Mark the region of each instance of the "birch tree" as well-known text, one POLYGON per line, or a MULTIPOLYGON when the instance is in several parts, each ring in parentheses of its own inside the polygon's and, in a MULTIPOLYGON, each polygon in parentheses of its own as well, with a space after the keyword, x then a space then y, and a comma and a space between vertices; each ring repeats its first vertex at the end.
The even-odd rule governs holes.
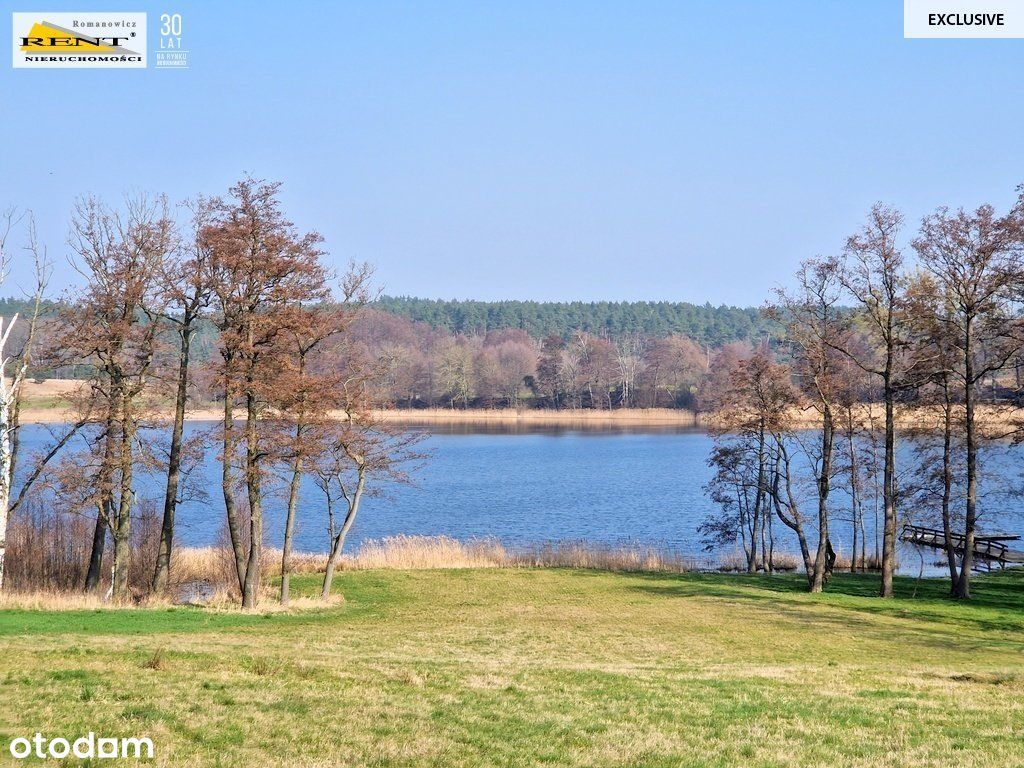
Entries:
MULTIPOLYGON (((34 220, 31 213, 19 215, 15 209, 9 209, 4 213, 0 230, 0 286, 7 283, 12 257, 7 245, 12 229, 21 222, 27 220, 28 240, 27 248, 34 262, 35 286, 30 298, 32 309, 28 319, 26 336, 19 351, 14 351, 13 332, 19 320, 17 313, 5 322, 0 316, 0 588, 3 588, 7 533, 10 517, 23 500, 28 490, 40 474, 38 470, 30 474, 17 497, 13 497, 19 451, 20 407, 25 379, 31 360, 44 295, 50 275, 50 264, 37 242, 34 220)), ((43 459, 53 458, 48 454, 43 459)))

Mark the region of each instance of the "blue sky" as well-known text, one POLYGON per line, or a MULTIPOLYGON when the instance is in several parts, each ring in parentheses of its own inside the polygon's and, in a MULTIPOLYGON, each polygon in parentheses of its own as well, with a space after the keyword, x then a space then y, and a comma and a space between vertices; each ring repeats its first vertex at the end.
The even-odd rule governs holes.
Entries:
POLYGON ((284 182, 284 200, 297 225, 321 230, 338 265, 352 258, 374 262, 380 282, 389 293, 447 298, 656 299, 759 305, 803 257, 836 250, 876 199, 901 205, 912 222, 939 204, 1008 203, 1024 177, 1024 40, 903 40, 901 2, 438 2, 69 3, 18 4, 16 10, 148 10, 151 42, 160 12, 181 12, 190 70, 13 70, 8 51, 0 70, 0 203, 33 208, 58 267, 57 286, 75 279, 64 261, 67 214, 76 195, 89 191, 113 198, 132 188, 167 192, 172 198, 220 192, 245 171, 284 182))

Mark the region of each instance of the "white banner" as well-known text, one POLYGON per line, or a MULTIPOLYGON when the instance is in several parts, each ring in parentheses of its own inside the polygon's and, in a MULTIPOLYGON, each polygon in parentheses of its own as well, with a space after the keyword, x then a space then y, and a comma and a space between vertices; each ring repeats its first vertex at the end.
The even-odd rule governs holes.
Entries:
POLYGON ((1024 0, 904 0, 904 38, 1024 38, 1024 0))

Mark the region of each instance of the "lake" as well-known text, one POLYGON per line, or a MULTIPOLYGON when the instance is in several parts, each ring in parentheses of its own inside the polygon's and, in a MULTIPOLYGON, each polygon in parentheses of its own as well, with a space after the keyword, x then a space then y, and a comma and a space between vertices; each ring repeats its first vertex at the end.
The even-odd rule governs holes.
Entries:
MULTIPOLYGON (((605 543, 637 542, 668 547, 691 555, 701 552, 697 527, 713 507, 702 489, 712 474, 706 463, 713 440, 703 430, 555 431, 464 433, 433 432, 421 447, 431 454, 411 486, 389 486, 383 495, 366 499, 346 546, 356 546, 362 541, 397 534, 445 535, 461 539, 494 536, 511 545, 582 539, 605 543)), ((201 546, 215 543, 223 537, 224 518, 216 451, 211 451, 193 479, 210 494, 207 500, 188 499, 178 510, 178 544, 201 546)), ((326 509, 321 493, 311 481, 304 483, 296 536, 296 550, 321 552, 327 548, 326 509)), ((1024 533, 1015 499, 994 495, 983 500, 989 530, 1024 533)), ((278 484, 267 504, 268 537, 272 546, 280 545, 284 503, 283 482, 278 484)), ((140 497, 162 503, 162 478, 142 477, 138 484, 140 497)), ((1019 454, 1008 448, 996 460, 1006 477, 1020 475, 1019 454)), ((849 552, 849 522, 834 520, 832 540, 840 552, 849 552)), ((28 448, 42 446, 50 435, 43 426, 28 425, 23 438, 28 448)), ((782 551, 796 551, 795 539, 780 524, 775 527, 782 551)), ((873 514, 866 508, 869 549, 873 540, 873 514)), ((209 424, 190 422, 187 432, 210 428, 209 424)), ((842 502, 842 491, 835 491, 837 504, 842 502)))

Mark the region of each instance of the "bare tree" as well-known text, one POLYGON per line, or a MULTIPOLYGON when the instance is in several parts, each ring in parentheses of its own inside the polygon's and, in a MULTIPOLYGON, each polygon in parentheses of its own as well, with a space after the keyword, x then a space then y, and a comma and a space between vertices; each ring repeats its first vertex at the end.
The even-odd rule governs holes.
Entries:
POLYGON ((914 367, 907 354, 913 332, 907 318, 906 277, 903 255, 897 241, 903 222, 902 214, 879 203, 871 208, 867 222, 858 233, 848 238, 842 260, 836 263, 838 278, 856 303, 864 333, 871 342, 871 351, 865 356, 855 355, 852 351, 839 346, 838 351, 848 355, 860 367, 880 380, 884 411, 884 445, 882 498, 884 512, 880 596, 892 598, 897 534, 896 485, 896 436, 895 409, 898 395, 908 384, 908 369, 914 367))
MULTIPOLYGON (((173 240, 173 226, 165 198, 140 196, 126 199, 123 210, 113 210, 92 196, 81 199, 76 206, 69 239, 77 267, 87 282, 78 300, 61 315, 57 339, 67 357, 93 367, 84 413, 102 412, 102 456, 92 489, 97 511, 97 526, 110 531, 115 545, 111 594, 116 601, 127 597, 131 522, 135 498, 134 479, 140 423, 145 409, 144 397, 150 379, 159 329, 158 276, 173 240)), ((95 536, 93 562, 101 556, 104 536, 95 536)), ((98 574, 90 573, 90 587, 98 584, 98 574)))
POLYGON ((165 260, 160 276, 162 298, 167 310, 161 319, 171 326, 178 338, 177 366, 173 380, 174 406, 160 537, 152 583, 153 593, 162 593, 166 588, 171 569, 176 509, 180 501, 181 472, 184 426, 188 397, 193 338, 198 329, 199 323, 211 300, 209 248, 204 233, 212 214, 213 204, 208 199, 200 198, 188 205, 192 216, 188 236, 177 242, 178 258, 165 260))
POLYGON ((645 351, 645 363, 639 378, 639 387, 647 392, 646 401, 647 407, 692 405, 693 395, 701 379, 707 372, 707 359, 704 351, 690 339, 681 335, 672 335, 664 338, 651 340, 645 351))
POLYGON ((334 574, 347 537, 356 520, 363 499, 368 495, 384 492, 383 484, 411 483, 410 473, 424 456, 417 448, 425 433, 397 431, 376 419, 371 410, 350 404, 353 408, 348 419, 337 424, 317 462, 315 480, 325 497, 328 511, 329 554, 321 592, 321 599, 329 598, 334 574), (340 507, 340 525, 336 510, 340 507))
MULTIPOLYGON (((773 361, 769 353, 762 350, 747 358, 738 358, 733 362, 726 387, 718 392, 714 402, 715 414, 713 425, 716 446, 709 461, 717 473, 709 489, 719 504, 735 495, 735 506, 726 506, 739 514, 738 527, 744 532, 748 572, 768 566, 764 556, 765 527, 772 510, 774 478, 780 456, 787 456, 784 437, 790 428, 791 414, 799 399, 791 383, 789 369, 773 361)), ((780 519, 800 535, 802 548, 806 548, 800 520, 780 515, 780 519)))
MULTIPOLYGON (((851 548, 850 571, 854 573, 867 568, 866 545, 866 532, 864 511, 865 483, 863 477, 872 475, 873 469, 870 461, 865 459, 863 440, 866 434, 870 435, 870 428, 864 424, 863 414, 871 405, 864 402, 870 395, 866 374, 847 357, 837 355, 836 368, 833 374, 837 385, 835 400, 837 415, 837 429, 844 445, 837 470, 845 479, 845 486, 850 498, 851 548)), ((842 343, 845 349, 854 350, 863 341, 856 333, 847 332, 842 343)), ((854 356, 864 356, 864 350, 854 352, 854 356)))
POLYGON ((561 364, 565 343, 560 336, 553 334, 543 339, 537 363, 537 389, 542 398, 551 406, 556 408, 560 407, 564 390, 562 385, 561 370, 561 364))
POLYGON ((841 392, 839 351, 846 336, 845 322, 839 306, 841 287, 834 261, 812 259, 803 263, 797 273, 797 288, 794 294, 778 291, 778 305, 769 309, 769 315, 786 323, 790 341, 794 343, 795 373, 809 404, 819 415, 817 446, 806 450, 815 476, 817 498, 818 545, 813 561, 813 569, 808 575, 810 592, 821 592, 831 571, 835 556, 829 537, 829 499, 834 468, 834 445, 836 429, 836 409, 841 392))
POLYGON ((938 407, 941 444, 939 461, 935 462, 931 429, 918 430, 916 452, 920 468, 913 493, 923 502, 922 506, 928 509, 934 499, 933 486, 939 486, 938 503, 952 594, 955 590, 959 575, 953 529, 953 497, 959 484, 961 447, 964 436, 962 406, 957 390, 956 375, 962 360, 958 350, 958 333, 951 319, 953 313, 947 298, 930 272, 922 272, 913 278, 908 291, 912 305, 911 313, 916 331, 915 343, 919 349, 918 354, 928 362, 921 369, 922 382, 919 391, 919 401, 924 407, 933 406, 938 407))
POLYGON ((986 378, 1003 369, 1020 351, 1024 334, 1019 309, 1021 279, 1024 274, 1024 200, 1024 195, 1007 215, 999 216, 991 205, 984 205, 971 212, 941 208, 923 219, 920 232, 913 244, 922 264, 934 277, 943 300, 939 306, 939 322, 953 326, 951 335, 958 360, 952 371, 963 401, 966 460, 966 491, 964 525, 964 552, 953 595, 961 599, 970 599, 970 580, 978 514, 979 447, 982 436, 976 417, 978 390, 986 378))
POLYGON ((446 395, 452 408, 460 401, 463 408, 468 407, 470 398, 474 395, 474 355, 469 341, 462 337, 456 337, 445 341, 439 346, 438 353, 437 372, 439 385, 446 395))
POLYGON ((320 236, 315 233, 299 234, 282 213, 278 195, 280 185, 246 177, 232 187, 226 200, 219 202, 203 235, 205 247, 209 249, 212 288, 220 338, 220 360, 217 371, 224 400, 222 428, 222 491, 243 607, 254 607, 258 599, 263 531, 263 483, 273 453, 260 426, 272 402, 281 364, 279 336, 284 328, 278 312, 297 303, 315 303, 328 299, 325 271, 321 263, 320 236), (236 497, 236 463, 240 463, 249 509, 248 536, 242 534, 236 497), (245 423, 239 436, 234 414, 237 405, 244 409, 245 423))
POLYGON ((644 365, 645 341, 638 333, 619 338, 614 348, 619 395, 619 404, 624 407, 629 407, 634 404, 635 391, 637 387, 637 382, 642 374, 644 365))
MULTIPOLYGON (((8 209, 0 220, 0 286, 6 283, 12 257, 6 245, 13 227, 27 219, 28 249, 34 262, 35 285, 30 297, 32 307, 25 339, 18 351, 13 350, 12 334, 18 321, 17 313, 5 325, 0 317, 0 589, 4 583, 4 569, 8 525, 10 517, 20 504, 31 486, 40 475, 41 464, 29 476, 17 497, 12 499, 20 448, 20 409, 23 396, 23 386, 31 361, 43 299, 51 272, 50 263, 37 241, 34 219, 31 213, 19 214, 15 209, 8 209)), ((43 463, 53 457, 46 453, 43 463)))
POLYGON ((326 345, 348 331, 360 311, 371 298, 369 283, 373 272, 369 265, 352 264, 342 280, 340 301, 333 305, 307 307, 297 304, 278 314, 284 328, 281 335, 284 360, 279 376, 275 405, 283 425, 284 457, 289 467, 290 476, 282 553, 280 602, 287 607, 290 597, 291 557, 301 481, 308 461, 315 461, 324 448, 324 433, 330 433, 331 411, 344 407, 347 388, 352 386, 351 371, 338 364, 338 356, 321 355, 326 345))

